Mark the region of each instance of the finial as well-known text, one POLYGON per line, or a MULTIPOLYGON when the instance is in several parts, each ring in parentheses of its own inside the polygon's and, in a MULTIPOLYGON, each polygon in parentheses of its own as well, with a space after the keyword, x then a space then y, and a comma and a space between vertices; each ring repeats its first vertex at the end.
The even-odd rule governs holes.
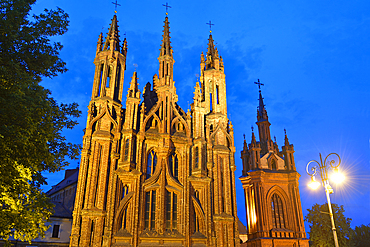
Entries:
POLYGON ((286 130, 284 127, 284 131, 285 135, 287 135, 286 130))
POLYGON ((208 22, 210 23, 205 23, 210 26, 210 33, 212 33, 211 27, 213 26, 211 25, 215 25, 211 23, 211 21, 208 22))
POLYGON ((171 5, 170 7, 166 1, 166 4, 162 4, 162 6, 166 7, 166 16, 168 16, 168 8, 172 8, 171 5))
POLYGON ((126 39, 126 31, 124 34, 124 39, 126 39))
POLYGON ((244 140, 245 142, 245 134, 243 134, 244 140))
POLYGON ((259 92, 261 92, 261 84, 263 86, 265 85, 261 83, 259 78, 258 81, 259 82, 253 82, 258 85, 259 88, 259 92))
POLYGON ((135 73, 138 66, 138 64, 134 63, 133 65, 135 69, 135 73))
POLYGON ((122 6, 116 2, 119 0, 116 0, 114 4, 114 2, 111 3, 115 5, 115 14, 117 14, 117 6, 122 6))
POLYGON ((251 128, 252 132, 254 132, 254 127, 252 125, 251 128))
POLYGON ((276 136, 274 136, 274 141, 276 144, 276 136))

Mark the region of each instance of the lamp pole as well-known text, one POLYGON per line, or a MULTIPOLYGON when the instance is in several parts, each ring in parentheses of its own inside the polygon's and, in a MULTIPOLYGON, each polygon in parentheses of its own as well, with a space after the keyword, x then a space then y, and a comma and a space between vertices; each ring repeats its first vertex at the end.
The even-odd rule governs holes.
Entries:
POLYGON ((312 160, 308 163, 306 167, 306 171, 309 176, 311 176, 312 181, 315 181, 315 176, 318 171, 319 171, 322 182, 322 184, 325 189, 328 207, 331 220, 333 234, 335 245, 335 247, 339 247, 338 242, 334 219, 333 217, 332 208, 329 195, 333 193, 333 190, 329 183, 327 170, 330 168, 336 171, 339 166, 341 162, 339 155, 335 153, 331 153, 325 157, 324 162, 322 161, 322 157, 321 153, 319 153, 320 159, 320 164, 317 160, 312 160), (334 159, 335 157, 332 159, 328 157, 332 157, 335 156, 339 159, 334 159), (311 167, 310 164, 314 164, 311 167))

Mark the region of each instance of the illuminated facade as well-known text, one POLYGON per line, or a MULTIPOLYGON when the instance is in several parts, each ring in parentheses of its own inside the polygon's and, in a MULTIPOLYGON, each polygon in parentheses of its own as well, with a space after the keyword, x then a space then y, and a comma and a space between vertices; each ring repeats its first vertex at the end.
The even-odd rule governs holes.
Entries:
POLYGON ((244 245, 250 247, 294 246, 296 247, 301 246, 308 247, 308 240, 305 232, 298 185, 298 181, 300 176, 296 171, 294 157, 294 146, 290 144, 286 134, 284 146, 280 152, 276 141, 271 141, 270 129, 270 125, 260 89, 259 94, 259 106, 257 112, 257 121, 259 136, 259 141, 258 143, 252 129, 252 139, 249 146, 244 139, 244 147, 241 156, 243 163, 243 171, 240 179, 243 185, 244 190, 247 219, 248 242, 244 245))
POLYGON ((96 69, 83 144, 75 205, 73 215, 73 223, 70 246, 239 246, 238 219, 236 215, 235 173, 233 127, 227 117, 225 76, 223 62, 214 45, 212 35, 209 36, 207 54, 201 54, 200 71, 200 82, 196 82, 193 102, 190 111, 184 112, 178 104, 173 72, 174 60, 171 47, 168 16, 165 17, 162 43, 159 56, 159 73, 153 76, 153 84, 147 83, 143 91, 143 101, 140 97, 137 74, 133 73, 125 104, 122 100, 124 73, 126 65, 127 44, 125 39, 121 45, 119 38, 117 17, 114 15, 105 43, 101 34, 98 41, 95 62, 96 69))

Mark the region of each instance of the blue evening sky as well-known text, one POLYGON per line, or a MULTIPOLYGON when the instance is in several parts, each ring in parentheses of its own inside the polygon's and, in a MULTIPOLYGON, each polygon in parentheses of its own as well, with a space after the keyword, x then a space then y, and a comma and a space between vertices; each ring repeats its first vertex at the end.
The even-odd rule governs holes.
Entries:
MULTIPOLYGON (((288 0, 278 1, 268 0, 220 1, 175 1, 171 0, 169 14, 171 37, 175 60, 174 75, 180 105, 185 111, 192 102, 194 87, 199 73, 200 52, 206 52, 209 28, 206 24, 211 20, 214 24, 212 33, 220 54, 224 59, 227 88, 228 116, 234 126, 236 152, 235 157, 237 169, 235 177, 240 177, 242 165, 240 154, 243 144, 243 133, 249 143, 251 138, 251 125, 255 126, 258 89, 254 83, 259 78, 264 85, 262 90, 271 126, 271 135, 276 137, 280 148, 284 141, 284 128, 286 128, 289 139, 294 146, 297 171, 301 174, 300 187, 303 215, 315 203, 326 203, 324 188, 311 192, 306 185, 311 178, 305 173, 305 165, 312 159, 319 160, 319 151, 325 156, 334 151, 342 157, 342 167, 347 176, 346 183, 335 188, 331 198, 333 202, 344 206, 346 217, 352 218, 352 226, 370 223, 370 102, 370 1, 346 0, 331 1, 313 0, 288 0)), ((65 103, 78 102, 83 113, 75 130, 64 132, 69 142, 82 143, 83 130, 86 124, 87 106, 90 100, 94 73, 94 59, 99 32, 107 33, 114 11, 112 0, 82 0, 74 1, 38 0, 33 12, 38 13, 44 8, 60 7, 70 15, 70 27, 66 34, 54 39, 62 42, 64 46, 61 56, 67 64, 69 72, 52 79, 45 79, 42 84, 50 90, 57 101, 65 103)), ((128 44, 127 67, 123 94, 125 98, 130 78, 136 69, 138 73, 140 89, 158 72, 158 58, 165 14, 164 1, 151 0, 133 1, 121 1, 117 13, 121 38, 126 33, 128 44)), ((236 179, 238 216, 245 223, 244 195, 240 181, 236 179)), ((49 185, 43 189, 48 189, 64 177, 64 171, 47 175, 49 185)), ((69 167, 74 169, 78 164, 74 160, 69 167)))

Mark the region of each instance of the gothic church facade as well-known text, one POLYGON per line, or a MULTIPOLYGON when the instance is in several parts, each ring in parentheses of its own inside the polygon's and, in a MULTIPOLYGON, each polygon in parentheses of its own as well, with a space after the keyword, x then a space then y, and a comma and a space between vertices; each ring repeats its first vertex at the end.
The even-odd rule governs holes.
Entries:
POLYGON ((211 33, 209 36, 207 54, 201 54, 200 71, 200 81, 195 84, 194 101, 191 105, 191 109, 186 112, 177 104, 177 97, 173 71, 174 61, 170 38, 169 23, 167 15, 164 22, 163 38, 160 50, 158 74, 154 75, 152 85, 148 82, 144 88, 141 99, 136 71, 133 74, 125 103, 122 99, 124 75, 126 66, 127 46, 126 38, 120 43, 117 18, 114 14, 105 42, 101 33, 99 38, 94 63, 96 68, 81 156, 81 164, 76 195, 70 246, 239 246, 238 222, 236 204, 233 126, 227 117, 226 86, 223 61, 216 48, 211 33))

